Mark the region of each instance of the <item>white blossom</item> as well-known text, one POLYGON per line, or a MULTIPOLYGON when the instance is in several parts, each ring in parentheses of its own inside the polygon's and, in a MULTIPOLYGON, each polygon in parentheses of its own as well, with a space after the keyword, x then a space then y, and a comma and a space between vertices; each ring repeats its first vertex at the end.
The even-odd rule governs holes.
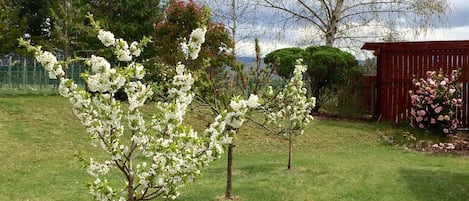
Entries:
POLYGON ((228 48, 226 44, 222 43, 220 47, 219 46, 218 51, 219 49, 218 54, 226 53, 227 54, 231 54, 233 50, 231 49, 233 48, 228 48))
POLYGON ((127 50, 129 47, 128 43, 126 42, 128 41, 126 41, 121 38, 120 38, 116 40, 115 44, 117 49, 127 50))
POLYGON ((89 164, 87 168, 87 172, 91 175, 97 177, 100 175, 104 175, 108 173, 109 169, 110 169, 111 163, 110 161, 106 161, 103 163, 99 163, 95 162, 93 158, 90 158, 89 164))
POLYGON ((93 73, 95 73, 106 72, 110 70, 111 66, 110 64, 105 58, 93 55, 92 55, 90 59, 86 60, 85 63, 86 64, 91 67, 93 73))
POLYGON ((199 53, 201 49, 201 45, 205 42, 205 34, 207 30, 204 26, 203 28, 198 28, 192 31, 188 43, 184 37, 184 42, 179 45, 181 45, 181 49, 187 60, 189 57, 193 60, 197 59, 199 53))
POLYGON ((203 44, 205 41, 205 35, 207 30, 204 26, 203 28, 197 28, 194 30, 192 32, 190 36, 190 43, 192 43, 203 44))
POLYGON ((258 108, 256 107, 260 106, 259 99, 257 95, 251 94, 247 102, 247 106, 250 108, 258 108))
POLYGON ((230 107, 235 111, 240 111, 240 109, 244 107, 246 103, 243 101, 237 101, 234 100, 230 101, 230 107))
POLYGON ((115 45, 115 41, 114 34, 110 33, 112 32, 101 30, 99 30, 98 37, 98 38, 104 46, 109 47, 109 46, 113 46, 115 45))
POLYGON ((190 57, 193 61, 194 60, 198 58, 198 55, 201 49, 200 45, 196 44, 192 45, 189 45, 191 51, 190 52, 190 57))
POLYGON ((138 46, 138 44, 135 40, 134 42, 132 42, 129 49, 131 54, 136 57, 139 57, 142 51, 138 46))
POLYGON ((57 64, 57 58, 51 53, 47 51, 41 51, 39 55, 37 56, 36 57, 37 61, 42 64, 44 68, 49 71, 52 71, 54 66, 57 64))
POLYGON ((132 56, 131 55, 130 50, 126 49, 116 49, 116 53, 115 53, 117 57, 118 60, 121 61, 127 62, 132 60, 132 56))
POLYGON ((36 56, 36 60, 48 71, 48 75, 50 79, 58 79, 56 78, 65 76, 65 73, 63 69, 62 65, 58 64, 57 58, 51 53, 47 51, 41 51, 40 48, 37 48, 36 56))
POLYGON ((142 65, 136 65, 135 70, 135 78, 140 79, 140 80, 143 79, 144 75, 145 75, 144 66, 142 65))

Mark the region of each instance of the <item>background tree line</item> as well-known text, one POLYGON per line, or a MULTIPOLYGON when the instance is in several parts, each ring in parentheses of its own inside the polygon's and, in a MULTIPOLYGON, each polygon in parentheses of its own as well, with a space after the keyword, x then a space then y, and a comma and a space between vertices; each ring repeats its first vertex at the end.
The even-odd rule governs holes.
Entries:
POLYGON ((17 39, 21 37, 31 40, 33 44, 40 45, 51 51, 62 55, 67 58, 73 55, 80 56, 88 56, 92 54, 112 55, 100 47, 89 21, 86 17, 87 13, 91 13, 100 23, 101 27, 112 32, 128 41, 138 41, 145 36, 153 37, 153 44, 146 47, 141 59, 147 68, 149 81, 154 81, 167 76, 157 76, 161 74, 172 73, 166 72, 167 66, 173 66, 184 57, 177 49, 184 38, 188 38, 192 30, 202 26, 207 27, 207 40, 202 49, 202 59, 191 61, 189 68, 200 71, 200 81, 205 79, 204 86, 214 87, 214 83, 208 83, 207 79, 216 77, 224 71, 224 67, 233 63, 234 57, 226 51, 221 52, 218 43, 225 44, 225 50, 230 49, 233 44, 229 34, 223 25, 212 21, 209 8, 191 1, 187 2, 180 0, 161 1, 157 0, 39 0, 33 1, 27 0, 1 0, 0 5, 2 12, 0 12, 0 30, 2 34, 0 38, 0 55, 15 53, 25 56, 26 52, 18 47, 17 39))

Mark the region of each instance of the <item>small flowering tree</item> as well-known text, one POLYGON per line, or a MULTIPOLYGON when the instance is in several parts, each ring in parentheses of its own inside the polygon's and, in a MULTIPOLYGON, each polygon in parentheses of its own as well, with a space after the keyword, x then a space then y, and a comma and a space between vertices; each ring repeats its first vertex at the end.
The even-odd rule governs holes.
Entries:
POLYGON ((458 125, 457 112, 461 107, 462 103, 461 92, 461 84, 457 81, 460 74, 460 70, 453 70, 448 78, 441 69, 440 72, 430 71, 426 73, 427 78, 413 79, 413 83, 416 88, 415 91, 409 91, 411 99, 411 125, 423 129, 430 129, 445 135, 456 132, 458 125))
POLYGON ((301 59, 298 59, 294 69, 293 76, 288 83, 287 86, 276 94, 273 93, 272 87, 268 87, 266 94, 267 100, 265 105, 263 106, 265 114, 267 118, 267 123, 275 127, 274 132, 282 137, 287 139, 289 143, 289 151, 288 164, 287 168, 291 170, 292 144, 294 137, 303 134, 305 127, 314 119, 310 114, 310 112, 315 105, 315 98, 306 98, 307 89, 304 87, 303 74, 307 69, 305 65, 303 64, 301 59))
MULTIPOLYGON (((89 186, 89 190, 96 200, 126 200, 130 201, 145 200, 150 200, 161 196, 167 199, 175 199, 179 194, 177 189, 200 174, 200 170, 210 162, 220 157, 223 153, 226 145, 230 144, 238 128, 243 124, 244 118, 249 109, 259 106, 256 96, 252 95, 247 101, 237 97, 232 98, 230 110, 221 112, 204 132, 200 135, 184 122, 186 111, 194 96, 191 90, 194 80, 183 64, 179 63, 175 69, 176 73, 172 81, 172 86, 167 95, 169 100, 153 103, 156 111, 150 118, 145 118, 141 108, 153 94, 152 87, 141 82, 145 74, 143 65, 133 60, 140 55, 143 47, 150 40, 146 38, 139 42, 133 42, 129 45, 122 39, 115 39, 112 33, 101 29, 97 23, 91 20, 95 29, 99 32, 98 37, 103 45, 113 50, 114 55, 120 63, 114 69, 105 58, 94 55, 89 58, 82 59, 90 70, 82 75, 87 84, 88 90, 80 87, 71 80, 66 78, 63 68, 67 62, 59 62, 53 54, 31 45, 28 41, 20 39, 20 44, 26 47, 48 71, 50 79, 60 79, 59 91, 61 95, 68 98, 73 105, 73 112, 85 127, 92 140, 93 145, 101 147, 109 156, 108 160, 100 161, 90 158, 87 167, 87 172, 96 179, 89 186), (125 177, 124 187, 112 183, 107 175, 111 169, 118 169, 125 177), (128 104, 122 103, 113 97, 119 89, 123 89, 128 97, 128 104)), ((205 28, 198 28, 192 32, 190 40, 182 45, 185 56, 192 59, 197 58, 200 46, 204 41, 205 28)))

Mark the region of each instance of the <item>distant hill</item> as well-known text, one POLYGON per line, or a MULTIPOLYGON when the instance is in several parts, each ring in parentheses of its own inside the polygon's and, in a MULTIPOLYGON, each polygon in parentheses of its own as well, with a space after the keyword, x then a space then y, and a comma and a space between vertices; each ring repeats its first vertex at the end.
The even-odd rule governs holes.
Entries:
MULTIPOLYGON (((241 62, 246 66, 253 65, 255 64, 255 57, 238 57, 237 60, 241 62)), ((358 60, 358 62, 359 66, 363 66, 365 64, 365 60, 358 60)), ((265 66, 265 64, 263 60, 263 57, 262 59, 261 66, 265 66)))
MULTIPOLYGON (((254 68, 256 60, 255 57, 238 57, 237 60, 245 65, 245 70, 248 70, 250 66, 253 66, 254 68)), ((358 60, 359 69, 364 70, 365 60, 358 60)), ((266 66, 266 65, 263 60, 263 58, 262 57, 261 66, 262 67, 266 66)))
MULTIPOLYGON (((242 63, 243 63, 245 67, 248 67, 252 65, 253 66, 255 66, 256 58, 254 57, 237 57, 237 60, 242 63)), ((263 59, 262 57, 261 66, 263 67, 265 66, 265 62, 264 64, 263 59)))

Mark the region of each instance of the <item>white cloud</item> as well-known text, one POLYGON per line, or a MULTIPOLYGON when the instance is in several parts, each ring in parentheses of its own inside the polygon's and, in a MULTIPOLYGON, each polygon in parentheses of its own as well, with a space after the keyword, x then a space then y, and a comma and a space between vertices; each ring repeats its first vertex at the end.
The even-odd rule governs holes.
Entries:
POLYGON ((437 29, 433 30, 428 34, 417 37, 416 40, 430 40, 428 41, 436 40, 469 40, 469 26, 463 26, 459 27, 446 29, 437 29))
MULTIPOLYGON (((259 45, 261 49, 261 55, 264 56, 272 51, 279 49, 290 47, 294 47, 295 45, 291 43, 285 42, 280 41, 282 40, 272 40, 268 41, 264 40, 259 40, 259 45)), ((241 42, 236 45, 239 47, 237 54, 240 56, 253 57, 255 56, 254 41, 252 42, 241 42)))

